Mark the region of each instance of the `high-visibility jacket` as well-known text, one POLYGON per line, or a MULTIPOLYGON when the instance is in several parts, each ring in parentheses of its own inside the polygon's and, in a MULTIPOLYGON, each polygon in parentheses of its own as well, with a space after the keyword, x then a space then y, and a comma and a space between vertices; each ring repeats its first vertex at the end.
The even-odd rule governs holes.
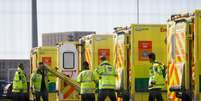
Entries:
POLYGON ((156 88, 158 88, 162 89, 165 85, 165 79, 163 75, 165 75, 163 73, 164 65, 160 63, 155 60, 152 64, 152 67, 149 68, 149 90, 156 88))
POLYGON ((26 75, 24 71, 25 70, 22 70, 19 66, 17 70, 15 73, 15 75, 13 81, 13 87, 12 92, 15 92, 20 93, 18 92, 23 93, 27 93, 27 82, 26 75))
POLYGON ((98 80, 97 73, 96 75, 93 71, 89 70, 85 70, 83 71, 79 74, 77 78, 77 82, 81 83, 81 89, 80 93, 83 94, 91 93, 95 93, 96 87, 96 83, 94 83, 98 80))
POLYGON ((106 61, 103 61, 96 70, 97 74, 99 74, 99 79, 100 77, 99 82, 99 89, 115 89, 116 85, 116 78, 117 74, 115 68, 106 61))
MULTIPOLYGON (((31 87, 32 87, 34 92, 40 92, 41 88, 42 78, 42 73, 41 75, 40 70, 36 70, 38 71, 33 72, 31 76, 31 87)), ((45 85, 48 91, 48 79, 46 74, 48 73, 43 74, 45 75, 45 80, 44 78, 45 82, 45 85)), ((44 72, 47 72, 47 70, 44 70, 44 72)))

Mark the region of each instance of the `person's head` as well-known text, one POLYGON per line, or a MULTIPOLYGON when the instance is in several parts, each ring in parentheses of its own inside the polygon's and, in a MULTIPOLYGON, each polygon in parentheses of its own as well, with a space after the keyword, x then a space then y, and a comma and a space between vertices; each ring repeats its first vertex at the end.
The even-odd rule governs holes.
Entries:
POLYGON ((20 68, 23 70, 24 70, 24 67, 22 63, 19 63, 18 66, 20 68))
POLYGON ((45 65, 43 63, 43 62, 39 62, 39 66, 45 65))
POLYGON ((105 55, 102 55, 100 58, 101 61, 106 61, 107 59, 105 55))
POLYGON ((84 61, 82 65, 83 65, 83 69, 88 70, 89 69, 89 65, 87 61, 84 61))
POLYGON ((44 63, 43 62, 39 62, 38 67, 38 69, 41 69, 44 65, 44 63))
POLYGON ((151 62, 151 63, 155 61, 156 57, 154 53, 152 53, 152 52, 148 54, 149 61, 151 62))

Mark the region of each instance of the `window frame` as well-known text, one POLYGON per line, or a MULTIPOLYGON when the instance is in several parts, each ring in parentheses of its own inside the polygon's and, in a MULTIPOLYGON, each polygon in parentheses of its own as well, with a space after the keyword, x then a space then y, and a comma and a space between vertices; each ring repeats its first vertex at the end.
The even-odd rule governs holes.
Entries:
POLYGON ((63 55, 63 69, 74 69, 75 67, 75 53, 74 52, 64 52, 63 55), (65 54, 69 54, 70 53, 73 55, 73 67, 69 68, 70 67, 65 67, 64 63, 65 61, 65 54))

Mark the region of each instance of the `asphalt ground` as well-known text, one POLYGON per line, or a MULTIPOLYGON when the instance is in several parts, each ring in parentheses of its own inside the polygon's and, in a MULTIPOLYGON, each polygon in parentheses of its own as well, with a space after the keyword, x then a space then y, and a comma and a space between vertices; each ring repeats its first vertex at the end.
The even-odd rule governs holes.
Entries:
POLYGON ((13 101, 10 99, 6 99, 0 98, 0 101, 13 101))

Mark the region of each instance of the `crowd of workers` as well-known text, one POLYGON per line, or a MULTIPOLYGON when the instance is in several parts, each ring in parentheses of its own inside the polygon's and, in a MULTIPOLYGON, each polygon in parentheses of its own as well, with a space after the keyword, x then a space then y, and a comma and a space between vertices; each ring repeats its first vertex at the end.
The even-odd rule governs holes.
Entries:
MULTIPOLYGON (((89 63, 85 61, 84 61, 82 65, 84 70, 78 75, 77 80, 81 85, 81 91, 80 89, 81 99, 83 101, 95 101, 95 93, 98 92, 98 101, 103 101, 108 97, 109 97, 111 101, 117 101, 116 92, 115 94, 116 81, 117 73, 115 69, 107 60, 106 56, 101 56, 101 62, 99 66, 93 71, 89 69, 89 63)), ((155 101, 155 99, 158 101, 163 101, 161 90, 164 87, 165 83, 164 77, 164 73, 163 71, 165 67, 163 64, 156 60, 156 57, 154 53, 149 53, 148 55, 150 62, 152 65, 149 69, 149 80, 148 84, 149 96, 149 101, 155 101)), ((43 101, 48 101, 48 83, 47 79, 48 75, 47 67, 41 62, 40 62, 37 68, 37 70, 32 73, 31 76, 30 82, 31 92, 35 95, 36 101, 40 101, 40 97, 42 97, 43 101)), ((26 74, 24 70, 23 64, 19 64, 13 80, 13 91, 12 89, 13 95, 13 101, 26 101, 26 97, 28 90, 26 74)))

